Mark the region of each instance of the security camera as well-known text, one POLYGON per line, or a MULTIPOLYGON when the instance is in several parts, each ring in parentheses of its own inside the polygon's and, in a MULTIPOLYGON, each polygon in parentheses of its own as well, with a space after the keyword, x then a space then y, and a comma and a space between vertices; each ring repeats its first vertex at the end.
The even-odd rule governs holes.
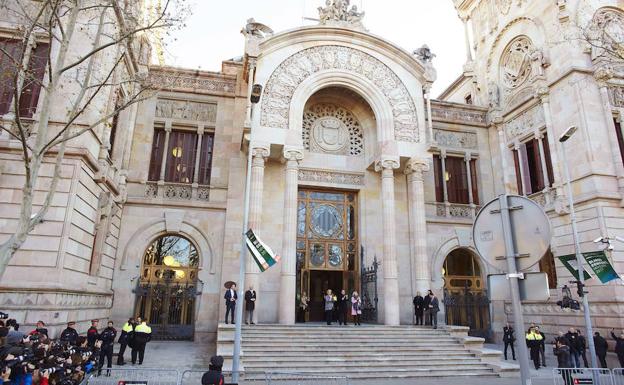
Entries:
POLYGON ((600 243, 602 242, 604 238, 602 237, 603 236, 599 237, 592 241, 595 243, 600 243))

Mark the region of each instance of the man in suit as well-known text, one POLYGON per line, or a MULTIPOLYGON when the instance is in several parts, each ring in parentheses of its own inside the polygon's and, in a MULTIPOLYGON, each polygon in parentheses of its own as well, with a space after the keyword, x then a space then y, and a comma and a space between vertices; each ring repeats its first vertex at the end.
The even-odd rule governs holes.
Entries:
POLYGON ((416 296, 414 297, 413 301, 415 316, 415 325, 423 325, 424 302, 424 298, 422 297, 420 292, 417 292, 416 296))
POLYGON ((226 290, 224 297, 226 304, 226 308, 225 323, 228 324, 228 315, 230 315, 231 323, 234 324, 235 322, 234 320, 236 303, 237 299, 236 285, 232 284, 230 288, 226 290))
MULTIPOLYGON (((250 285, 248 290, 245 293, 245 307, 246 311, 245 324, 249 324, 254 325, 253 319, 253 315, 255 308, 255 304, 257 296, 253 286, 250 285), (248 320, 246 319, 248 315, 248 320)), ((227 315, 226 318, 227 320, 227 315)))
POLYGON ((514 331, 513 327, 508 323, 507 323, 503 330, 504 353, 505 360, 508 360, 507 355, 508 347, 511 347, 512 356, 513 360, 516 360, 515 353, 514 344, 515 340, 514 331))

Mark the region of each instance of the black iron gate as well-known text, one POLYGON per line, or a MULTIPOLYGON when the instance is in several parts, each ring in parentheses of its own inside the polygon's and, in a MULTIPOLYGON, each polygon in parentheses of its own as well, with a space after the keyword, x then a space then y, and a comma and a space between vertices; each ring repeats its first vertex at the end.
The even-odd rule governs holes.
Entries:
POLYGON ((378 267, 379 265, 375 256, 373 263, 370 267, 365 267, 364 262, 364 250, 362 246, 361 251, 361 285, 362 311, 361 320, 365 322, 374 323, 378 323, 378 294, 377 279, 378 267))
POLYGON ((469 335, 484 338, 491 341, 492 335, 490 320, 490 302, 486 291, 472 292, 466 287, 463 291, 456 292, 451 292, 445 288, 444 293, 444 299, 446 322, 447 325, 461 326, 467 326, 470 328, 469 335))
POLYGON ((164 270, 164 280, 154 283, 140 283, 137 289, 137 303, 135 315, 144 317, 148 324, 152 329, 152 338, 159 340, 192 340, 194 335, 195 307, 196 298, 198 294, 196 284, 176 282, 174 270, 164 270), (170 274, 174 277, 166 277, 170 274))

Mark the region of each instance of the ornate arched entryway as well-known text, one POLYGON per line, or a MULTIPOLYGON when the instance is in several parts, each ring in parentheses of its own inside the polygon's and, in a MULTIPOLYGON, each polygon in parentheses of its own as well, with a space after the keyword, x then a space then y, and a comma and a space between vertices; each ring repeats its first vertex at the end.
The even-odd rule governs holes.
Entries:
POLYGON ((196 246, 186 238, 175 234, 168 234, 160 237, 153 241, 145 251, 142 260, 142 267, 138 285, 135 312, 135 316, 143 317, 152 328, 154 339, 192 339, 194 334, 195 312, 195 303, 197 292, 199 257, 196 246))
POLYGON ((466 326, 470 327, 470 335, 488 338, 491 332, 490 328, 490 303, 482 273, 478 260, 470 250, 463 248, 453 250, 448 255, 443 265, 444 287, 444 298, 446 322, 449 325, 466 326))

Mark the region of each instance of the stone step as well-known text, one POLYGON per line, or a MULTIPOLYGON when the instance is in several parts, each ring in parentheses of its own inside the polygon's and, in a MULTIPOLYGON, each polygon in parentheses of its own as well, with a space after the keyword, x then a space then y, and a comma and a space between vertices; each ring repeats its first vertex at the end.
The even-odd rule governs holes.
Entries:
POLYGON ((397 341, 393 342, 383 341, 357 341, 353 342, 345 341, 338 341, 316 342, 312 344, 299 343, 286 341, 247 341, 243 340, 243 346, 247 347, 254 346, 267 346, 267 344, 276 347, 304 347, 308 346, 313 347, 335 347, 339 345, 352 348, 395 347, 430 347, 434 348, 443 347, 453 347, 464 348, 456 342, 432 343, 424 343, 426 342, 417 343, 397 341))
MULTIPOLYGON (((299 377, 295 375, 291 376, 283 374, 289 372, 285 370, 281 370, 273 377, 282 380, 295 379, 305 379, 305 374, 311 375, 322 375, 342 377, 347 377, 351 379, 369 379, 392 378, 431 378, 454 377, 462 378, 487 377, 497 377, 499 376, 490 369, 479 369, 467 371, 463 370, 459 371, 440 370, 430 369, 409 369, 411 370, 388 368, 381 371, 377 367, 370 370, 363 368, 358 368, 355 370, 343 371, 336 373, 324 372, 320 374, 318 370, 308 371, 298 371, 298 373, 304 375, 299 377)), ((251 375, 244 377, 248 380, 258 379, 265 380, 264 375, 251 375)), ((472 382, 467 384, 473 384, 472 382)))
POLYGON ((294 349, 286 351, 282 349, 273 349, 273 350, 257 348, 244 348, 245 360, 249 357, 258 357, 264 359, 270 355, 272 357, 283 357, 275 353, 284 353, 285 360, 289 357, 296 358, 300 357, 304 358, 317 357, 324 358, 330 354, 352 357, 369 357, 373 355, 381 355, 389 357, 422 357, 451 358, 476 357, 473 353, 463 350, 458 349, 452 350, 442 349, 438 350, 434 349, 392 349, 376 351, 372 352, 368 351, 361 351, 345 349, 327 349, 323 350, 317 349, 313 350, 301 349, 294 349))
POLYGON ((457 340, 450 338, 431 339, 404 337, 403 338, 395 337, 371 337, 367 336, 363 337, 340 337, 332 338, 325 336, 320 336, 316 338, 306 337, 289 338, 278 336, 272 338, 243 336, 243 341, 248 342, 269 342, 273 343, 282 342, 287 342, 291 344, 297 344, 338 343, 350 341, 377 342, 397 342, 418 344, 423 343, 435 344, 449 343, 453 343, 457 344, 457 340))
POLYGON ((393 359, 378 357, 372 357, 367 359, 334 357, 330 359, 307 360, 277 360, 272 358, 263 360, 260 358, 253 360, 249 357, 245 357, 245 366, 247 369, 254 368, 278 368, 282 367, 297 368, 311 368, 315 367, 322 368, 331 368, 339 366, 352 365, 370 367, 374 366, 389 367, 446 367, 451 366, 456 369, 460 367, 467 368, 481 367, 489 368, 478 359, 474 358, 448 360, 424 358, 393 359))

